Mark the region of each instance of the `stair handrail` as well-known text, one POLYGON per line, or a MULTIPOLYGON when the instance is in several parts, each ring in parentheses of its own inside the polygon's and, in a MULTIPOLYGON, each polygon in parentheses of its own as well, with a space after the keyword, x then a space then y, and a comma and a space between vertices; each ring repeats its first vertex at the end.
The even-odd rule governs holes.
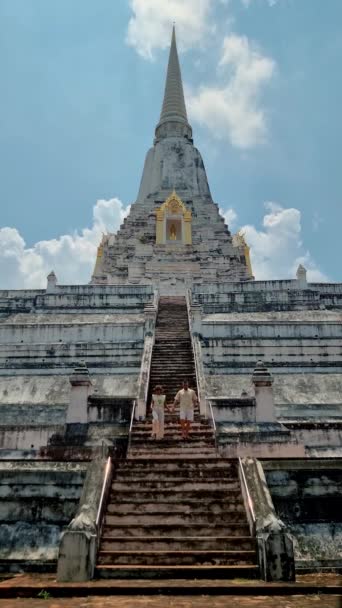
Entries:
POLYGON ((190 336, 192 349, 195 368, 196 381, 197 389, 198 403, 202 402, 201 401, 200 389, 199 376, 197 360, 194 342, 193 334, 192 329, 191 306, 191 292, 189 289, 186 294, 187 313, 188 317, 189 329, 190 336))
POLYGON ((127 451, 130 449, 131 445, 132 432, 134 420, 135 412, 137 402, 138 401, 134 400, 132 409, 131 416, 129 431, 128 438, 128 444, 127 451))
POLYGON ((238 458, 240 472, 241 474, 241 478, 244 488, 247 500, 247 503, 253 526, 253 531, 255 534, 256 522, 256 517, 255 513, 252 499, 249 490, 245 474, 241 457, 238 458))
POLYGON ((216 454, 218 454, 218 450, 217 433, 217 427, 214 415, 212 404, 212 403, 209 399, 208 404, 209 402, 209 408, 211 416, 211 420, 213 431, 215 443, 215 448, 216 454))
POLYGON ((103 517, 103 513, 106 502, 108 491, 109 486, 112 476, 112 461, 111 457, 108 457, 106 464, 104 477, 102 487, 100 499, 97 514, 95 524, 96 524, 96 528, 98 532, 98 539, 100 536, 100 529, 103 517))

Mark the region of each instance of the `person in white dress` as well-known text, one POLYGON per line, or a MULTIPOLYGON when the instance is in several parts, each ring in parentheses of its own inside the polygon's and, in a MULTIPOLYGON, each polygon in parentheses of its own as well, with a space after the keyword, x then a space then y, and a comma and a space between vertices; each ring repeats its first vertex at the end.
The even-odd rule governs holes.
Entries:
POLYGON ((152 415, 152 438, 155 439, 160 440, 164 438, 164 426, 165 406, 166 396, 163 392, 162 386, 157 385, 153 391, 151 403, 152 415))
POLYGON ((182 438, 184 439, 188 439, 191 426, 191 422, 193 422, 194 418, 194 408, 197 403, 197 396, 194 390, 190 389, 187 379, 183 383, 183 388, 179 390, 175 398, 173 407, 179 403, 180 409, 180 419, 182 438))

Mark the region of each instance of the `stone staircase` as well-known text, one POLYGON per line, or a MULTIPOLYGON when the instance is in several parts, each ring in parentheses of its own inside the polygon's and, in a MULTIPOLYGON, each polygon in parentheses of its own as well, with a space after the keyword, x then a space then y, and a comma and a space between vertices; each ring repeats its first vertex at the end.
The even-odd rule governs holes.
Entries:
MULTIPOLYGON (((160 441, 151 439, 152 424, 150 415, 146 421, 135 421, 126 460, 119 462, 114 475, 102 532, 96 575, 103 578, 253 578, 258 575, 255 540, 250 534, 242 498, 236 459, 223 459, 217 455, 211 427, 196 410, 190 440, 181 440, 177 411, 166 414, 164 439, 160 441)), ((159 383, 167 387, 167 394, 172 401, 184 377, 182 366, 176 367, 180 356, 175 345, 182 331, 182 362, 189 365, 187 376, 195 387, 194 364, 186 312, 185 298, 162 298, 158 318, 157 337, 152 366, 151 385, 159 383), (158 366, 158 353, 163 356, 163 366, 158 366)))
POLYGON ((187 379, 191 388, 196 388, 196 376, 188 320, 186 301, 184 297, 160 297, 155 336, 155 342, 153 350, 150 374, 150 381, 149 404, 153 387, 161 383, 166 393, 167 402, 173 402, 175 395, 182 386, 183 380, 187 379))

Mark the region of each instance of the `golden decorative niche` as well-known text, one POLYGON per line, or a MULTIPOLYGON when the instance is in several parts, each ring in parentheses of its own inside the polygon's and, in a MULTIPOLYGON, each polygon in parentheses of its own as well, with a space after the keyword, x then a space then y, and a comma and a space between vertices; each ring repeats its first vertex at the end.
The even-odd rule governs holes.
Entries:
POLYGON ((191 230, 192 216, 191 211, 187 210, 183 202, 174 190, 171 195, 166 200, 156 211, 156 244, 166 244, 167 242, 180 243, 186 245, 192 245, 192 228, 191 230))
POLYGON ((245 235, 240 229, 240 231, 236 233, 233 237, 233 245, 237 247, 241 247, 243 250, 246 262, 246 264, 250 277, 253 277, 253 273, 252 268, 250 256, 250 248, 247 243, 245 239, 245 235))

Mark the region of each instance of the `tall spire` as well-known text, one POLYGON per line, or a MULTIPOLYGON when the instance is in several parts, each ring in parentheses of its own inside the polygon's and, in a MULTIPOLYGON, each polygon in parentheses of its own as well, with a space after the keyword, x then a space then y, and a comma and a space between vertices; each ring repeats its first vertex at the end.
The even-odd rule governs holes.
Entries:
POLYGON ((167 73, 163 104, 159 124, 157 125, 156 134, 157 139, 169 136, 184 136, 191 139, 192 135, 191 128, 188 121, 185 103, 181 72, 178 55, 176 39, 175 26, 173 26, 170 52, 167 73))

